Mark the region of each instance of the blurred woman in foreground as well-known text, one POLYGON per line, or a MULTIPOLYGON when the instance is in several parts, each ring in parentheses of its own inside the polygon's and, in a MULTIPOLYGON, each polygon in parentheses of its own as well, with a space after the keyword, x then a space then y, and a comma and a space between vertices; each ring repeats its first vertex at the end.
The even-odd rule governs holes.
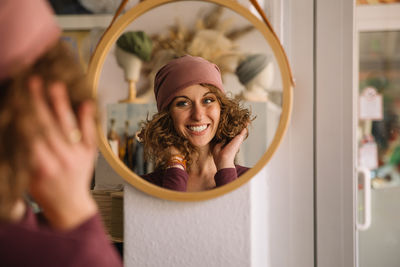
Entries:
POLYGON ((106 235, 95 203, 90 194, 89 186, 93 171, 96 151, 95 132, 95 107, 91 100, 90 89, 86 83, 84 75, 75 59, 68 49, 59 41, 60 31, 54 20, 54 15, 45 0, 1 0, 0 5, 0 76, 0 256, 2 266, 121 266, 121 260, 106 235), (44 211, 40 214, 34 214, 25 198, 29 195, 44 211))

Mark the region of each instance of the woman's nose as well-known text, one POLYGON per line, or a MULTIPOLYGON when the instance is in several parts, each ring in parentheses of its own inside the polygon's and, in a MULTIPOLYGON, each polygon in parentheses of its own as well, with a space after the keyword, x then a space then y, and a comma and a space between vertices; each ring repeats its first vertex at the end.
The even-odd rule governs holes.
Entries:
POLYGON ((199 121, 201 120, 204 114, 205 110, 205 108, 200 105, 196 104, 194 105, 193 106, 192 112, 191 116, 192 114, 192 119, 199 121))

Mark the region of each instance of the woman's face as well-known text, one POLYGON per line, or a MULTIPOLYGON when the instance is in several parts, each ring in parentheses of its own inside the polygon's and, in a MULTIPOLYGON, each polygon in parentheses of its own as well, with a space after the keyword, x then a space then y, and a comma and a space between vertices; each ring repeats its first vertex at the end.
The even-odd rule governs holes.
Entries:
POLYGON ((215 135, 219 124, 221 108, 216 95, 207 88, 200 85, 192 85, 180 91, 177 97, 175 97, 170 106, 170 112, 176 131, 185 138, 188 139, 191 144, 196 147, 203 147, 208 145, 215 135))

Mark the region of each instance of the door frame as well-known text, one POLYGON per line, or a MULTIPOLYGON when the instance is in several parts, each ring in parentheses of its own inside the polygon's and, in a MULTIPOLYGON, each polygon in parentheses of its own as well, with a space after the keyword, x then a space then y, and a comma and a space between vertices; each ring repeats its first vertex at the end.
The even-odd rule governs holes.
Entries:
POLYGON ((314 143, 315 153, 315 247, 316 251, 315 266, 328 267, 341 267, 356 266, 355 200, 356 146, 356 115, 356 90, 354 47, 355 30, 354 15, 355 5, 354 1, 342 0, 321 0, 315 2, 315 88, 315 139, 314 143))

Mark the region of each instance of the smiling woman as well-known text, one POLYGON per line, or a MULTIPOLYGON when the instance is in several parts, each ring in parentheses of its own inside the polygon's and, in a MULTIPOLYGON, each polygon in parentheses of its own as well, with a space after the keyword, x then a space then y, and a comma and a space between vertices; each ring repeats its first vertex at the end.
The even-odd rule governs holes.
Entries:
POLYGON ((208 190, 229 183, 245 172, 247 168, 235 164, 234 160, 241 144, 247 135, 247 127, 250 122, 250 111, 240 107, 238 102, 230 99, 225 96, 219 68, 215 65, 202 58, 187 55, 171 61, 159 70, 155 78, 155 86, 154 90, 159 112, 154 115, 152 119, 146 122, 139 135, 144 143, 146 157, 155 162, 156 172, 142 176, 147 180, 161 187, 184 192, 208 190))

